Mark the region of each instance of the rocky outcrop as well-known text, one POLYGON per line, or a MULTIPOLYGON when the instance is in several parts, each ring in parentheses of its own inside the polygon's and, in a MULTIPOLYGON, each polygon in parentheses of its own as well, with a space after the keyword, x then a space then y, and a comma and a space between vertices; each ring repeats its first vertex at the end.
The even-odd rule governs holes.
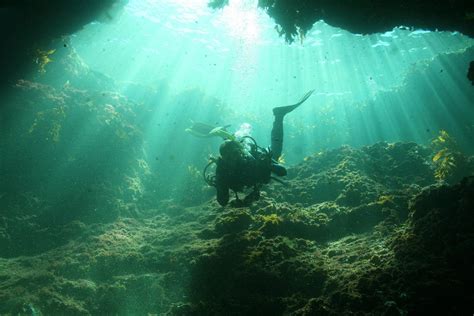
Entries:
POLYGON ((0 33, 1 37, 0 62, 2 73, 0 77, 0 93, 4 84, 10 84, 18 79, 22 78, 36 67, 35 61, 38 49, 45 47, 51 47, 52 40, 59 40, 68 45, 66 37, 78 31, 85 25, 95 20, 107 21, 114 20, 128 1, 124 0, 107 0, 99 1, 87 0, 83 1, 79 0, 63 1, 58 0, 46 1, 32 1, 28 0, 14 1, 8 0, 0 2, 0 33))
POLYGON ((121 213, 110 221, 91 222, 87 216, 55 228, 26 216, 19 218, 18 213, 2 215, 0 239, 3 254, 0 262, 0 314, 41 313, 45 314, 66 313, 82 315, 115 313, 184 315, 195 314, 249 314, 340 315, 347 312, 378 315, 402 315, 427 311, 460 314, 471 310, 474 291, 472 287, 473 217, 473 178, 466 178, 455 186, 435 182, 429 150, 413 143, 380 143, 360 149, 345 147, 316 154, 290 170, 288 186, 270 185, 262 194, 261 199, 247 208, 222 208, 213 200, 191 207, 180 204, 178 200, 161 200, 151 208, 143 204, 133 213, 121 213), (42 240, 37 249, 25 239, 27 225, 36 240, 42 240), (301 196, 301 202, 291 200, 292 196, 301 196))
MULTIPOLYGON (((408 0, 400 1, 371 1, 367 0, 347 1, 339 1, 327 0, 319 1, 303 0, 293 1, 271 0, 259 0, 258 5, 265 10, 277 23, 280 35, 284 36, 287 42, 302 39, 316 21, 323 20, 330 25, 344 29, 353 33, 368 34, 388 31, 398 26, 435 30, 457 31, 472 37, 474 33, 474 3, 465 0, 445 1, 434 2, 425 0, 412 1, 408 0)), ((208 5, 214 8, 220 8, 228 4, 228 0, 211 0, 208 5)))

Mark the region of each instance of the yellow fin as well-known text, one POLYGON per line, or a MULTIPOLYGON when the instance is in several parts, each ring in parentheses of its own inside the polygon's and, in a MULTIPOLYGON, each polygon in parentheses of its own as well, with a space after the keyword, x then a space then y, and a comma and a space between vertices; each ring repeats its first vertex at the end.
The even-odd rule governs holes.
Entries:
POLYGON ((278 163, 280 164, 284 164, 285 162, 285 158, 283 153, 278 159, 278 163))

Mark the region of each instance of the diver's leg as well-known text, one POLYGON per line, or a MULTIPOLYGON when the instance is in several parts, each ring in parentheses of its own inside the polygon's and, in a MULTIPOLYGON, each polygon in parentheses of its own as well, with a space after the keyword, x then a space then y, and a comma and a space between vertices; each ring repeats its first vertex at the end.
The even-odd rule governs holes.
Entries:
POLYGON ((273 126, 271 133, 271 145, 272 155, 273 159, 277 160, 281 156, 283 143, 283 120, 285 115, 295 109, 310 97, 314 90, 308 91, 297 104, 273 108, 274 119, 273 126))
POLYGON ((275 163, 273 163, 271 167, 271 172, 281 177, 281 176, 285 176, 287 175, 287 171, 285 167, 279 164, 275 163))
POLYGON ((271 133, 271 142, 272 158, 276 160, 281 156, 283 143, 283 121, 284 115, 275 115, 273 123, 273 125, 271 133))
POLYGON ((221 186, 216 186, 216 197, 218 202, 221 206, 225 206, 228 203, 229 199, 229 190, 227 187, 221 186))

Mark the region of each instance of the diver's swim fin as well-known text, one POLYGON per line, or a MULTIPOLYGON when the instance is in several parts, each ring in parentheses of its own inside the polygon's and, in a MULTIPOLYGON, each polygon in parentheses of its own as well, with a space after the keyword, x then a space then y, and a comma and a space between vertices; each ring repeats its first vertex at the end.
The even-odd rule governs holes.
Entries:
POLYGON ((213 129, 209 132, 210 137, 211 136, 221 137, 225 140, 235 140, 235 136, 231 133, 227 131, 225 127, 217 127, 213 129))
POLYGON ((189 133, 190 133, 195 136, 205 138, 213 136, 208 134, 215 128, 215 126, 209 125, 204 123, 191 121, 192 125, 188 128, 184 130, 189 133))
POLYGON ((278 178, 271 176, 271 179, 274 180, 279 183, 286 186, 287 184, 288 183, 278 178))
POLYGON ((191 121, 192 126, 184 130, 195 136, 203 138, 217 137, 221 137, 225 140, 230 139, 234 139, 235 137, 234 135, 226 130, 230 125, 216 127, 205 123, 191 121))
POLYGON ((278 107, 273 108, 273 112, 274 116, 283 116, 297 108, 300 105, 310 97, 311 95, 315 90, 314 89, 309 91, 301 98, 301 99, 299 102, 293 105, 284 106, 278 107))

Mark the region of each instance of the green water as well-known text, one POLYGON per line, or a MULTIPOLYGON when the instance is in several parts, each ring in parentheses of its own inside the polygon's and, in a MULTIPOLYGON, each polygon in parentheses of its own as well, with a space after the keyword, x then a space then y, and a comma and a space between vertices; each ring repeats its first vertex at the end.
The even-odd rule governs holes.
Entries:
MULTIPOLYGON (((259 259, 272 242, 301 256, 318 253, 325 271, 347 271, 347 259, 327 259, 342 249, 348 253, 367 246, 389 256, 385 240, 363 234, 365 228, 351 228, 327 235, 301 229, 300 233, 274 233, 267 226, 290 222, 288 213, 316 229, 339 213, 347 215, 360 205, 371 208, 398 204, 392 211, 400 215, 399 226, 408 218, 407 202, 425 186, 446 181, 450 185, 471 174, 474 149, 474 88, 466 77, 469 62, 474 59, 474 40, 457 32, 433 32, 401 26, 382 34, 356 35, 318 21, 306 36, 289 45, 279 36, 272 19, 256 7, 256 1, 232 1, 226 8, 214 11, 207 7, 207 0, 130 0, 121 12, 109 15, 107 21, 93 22, 73 34, 40 44, 31 55, 32 69, 2 97, 1 127, 0 188, 0 267, 16 273, 0 272, 0 298, 7 302, 0 312, 10 315, 65 314, 161 314, 182 303, 207 304, 214 293, 186 294, 189 288, 200 290, 200 276, 218 290, 222 282, 202 267, 218 268, 226 264, 233 268, 231 255, 212 262, 212 255, 254 246, 244 263, 259 259), (254 207, 241 212, 217 207, 214 188, 207 187, 201 174, 210 156, 217 156, 221 138, 198 138, 185 131, 194 121, 227 128, 233 134, 249 123, 252 135, 261 147, 269 146, 273 119, 272 108, 295 103, 312 88, 316 91, 304 104, 284 119, 283 159, 296 192, 273 185, 264 188, 265 197, 254 207), (467 157, 452 180, 435 178, 435 155, 441 148, 437 137, 449 137, 449 151, 467 157), (353 176, 372 162, 382 169, 394 163, 395 167, 382 176, 404 179, 375 185, 376 180, 353 176), (244 245, 227 240, 232 221, 249 226, 244 245), (327 180, 330 175, 316 172, 336 167, 338 180, 327 180), (359 200, 352 198, 350 189, 370 192, 359 200), (266 236, 256 247, 252 235, 257 232, 266 236)), ((317 272, 310 279, 320 286, 317 272)), ((368 214, 369 227, 376 225, 368 214)), ((353 271, 365 271, 363 265, 353 271)))
MULTIPOLYGON (((206 1, 184 2, 175 1, 149 2, 131 1, 122 16, 110 25, 94 24, 75 35, 71 41, 81 58, 93 69, 108 75, 121 83, 134 82, 156 88, 166 83, 167 92, 155 99, 157 109, 153 114, 156 121, 169 121, 167 115, 174 116, 178 110, 172 96, 184 91, 197 89, 205 95, 214 97, 233 110, 222 114, 225 120, 219 124, 232 124, 232 129, 236 131, 241 123, 248 122, 253 126, 253 135, 263 144, 268 145, 272 118, 271 107, 293 103, 307 90, 317 90, 309 103, 287 118, 286 127, 287 139, 285 143, 287 162, 295 163, 313 152, 346 144, 360 146, 384 140, 390 142, 403 140, 426 143, 441 129, 446 129, 467 149, 472 147, 473 92, 466 77, 468 63, 473 55, 473 40, 455 32, 432 32, 399 28, 385 34, 357 35, 318 22, 302 42, 287 45, 278 35, 270 18, 263 12, 256 10, 254 2, 234 3, 220 11, 214 12, 204 6, 206 1)), ((186 105, 186 115, 194 119, 214 123, 203 108, 189 101, 186 105)), ((168 137, 169 129, 150 128, 146 134, 152 139, 168 137)))
MULTIPOLYGON (((317 22, 304 40, 287 45, 274 29, 274 23, 264 12, 257 10, 255 1, 234 2, 222 10, 214 11, 206 7, 206 0, 189 2, 177 1, 143 2, 131 1, 121 16, 109 24, 94 23, 72 37, 71 44, 89 67, 114 79, 124 93, 135 94, 129 83, 137 83, 158 91, 148 102, 153 103, 151 116, 144 131, 150 157, 176 155, 184 158, 184 165, 193 163, 199 168, 206 159, 201 148, 206 147, 206 153, 216 153, 218 142, 191 138, 182 131, 191 120, 220 125, 231 124, 231 132, 237 131, 242 123, 252 124, 252 134, 262 146, 268 146, 272 121, 271 108, 294 103, 308 90, 315 89, 315 93, 305 105, 286 118, 285 125, 284 158, 287 163, 294 164, 313 153, 343 145, 362 146, 379 142, 412 141, 426 145, 442 130, 447 130, 465 151, 472 152, 474 135, 474 92, 466 78, 467 66, 473 55, 474 40, 455 32, 431 32, 400 27, 384 34, 358 35, 317 22), (211 101, 194 96, 178 101, 174 97, 184 93, 199 93, 217 100, 211 101), (226 108, 219 112, 210 105, 213 101, 226 108)), ((173 178, 178 177, 183 166, 175 167, 174 163, 169 167, 176 169, 173 178)))

